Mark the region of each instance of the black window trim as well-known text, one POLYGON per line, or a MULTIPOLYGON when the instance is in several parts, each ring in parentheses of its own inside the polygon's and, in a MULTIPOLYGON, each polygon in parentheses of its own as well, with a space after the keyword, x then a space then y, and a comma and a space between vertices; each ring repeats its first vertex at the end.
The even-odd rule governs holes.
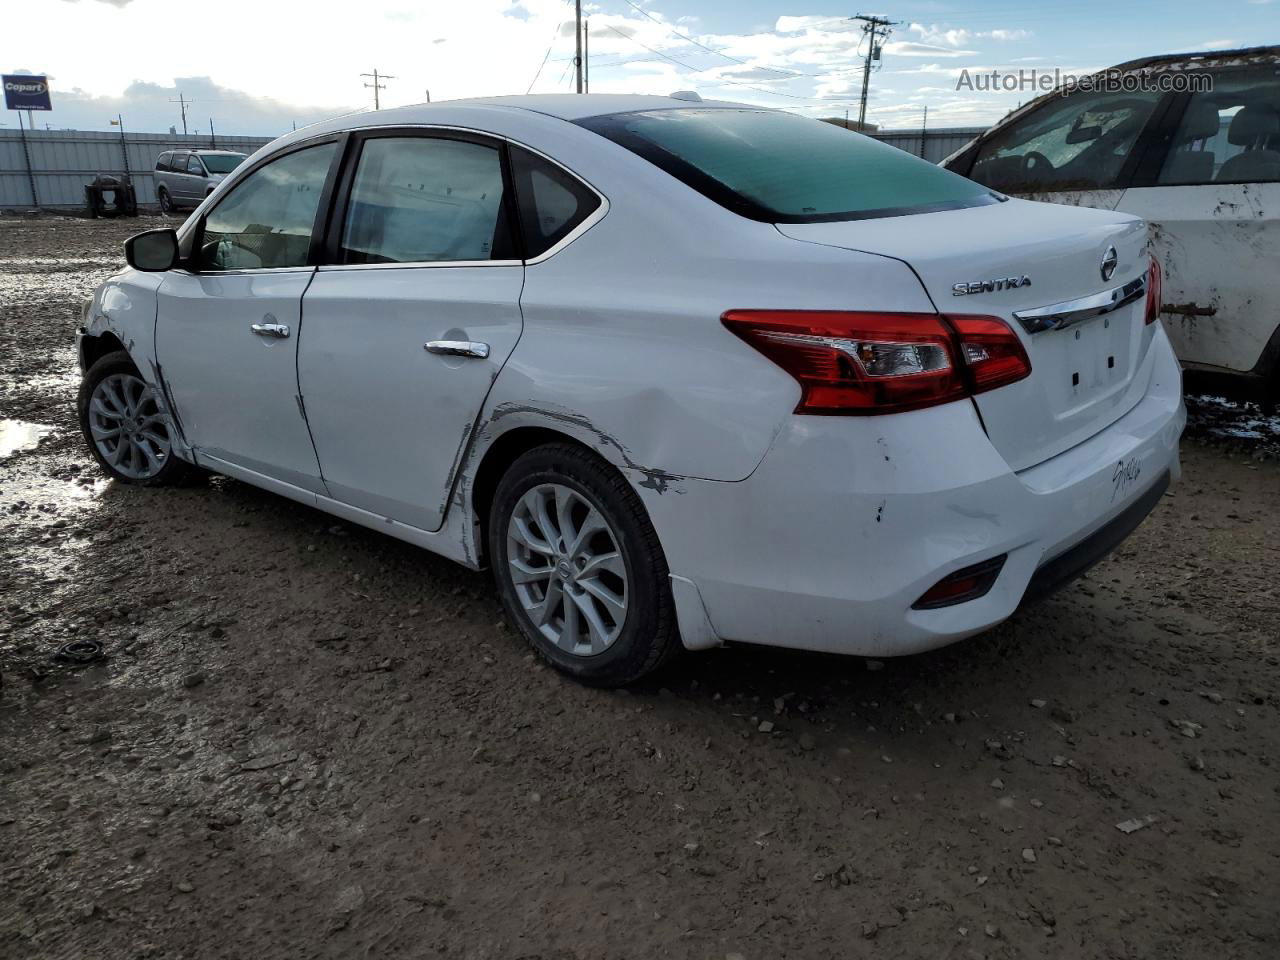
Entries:
MULTIPOLYGON (((998 191, 979 184, 985 192, 976 195, 972 201, 947 201, 903 207, 891 207, 822 214, 782 214, 755 203, 676 155, 643 138, 626 133, 618 122, 623 118, 637 114, 663 112, 650 109, 642 109, 586 117, 573 122, 651 163, 670 176, 733 213, 754 221, 773 224, 792 224, 857 221, 895 217, 971 208, 1004 202, 1007 198, 998 191)), ((765 108, 755 108, 752 112, 768 113, 775 112, 765 108)), ((693 106, 675 109, 698 109, 693 106)), ((748 108, 727 108, 741 110, 748 108)))

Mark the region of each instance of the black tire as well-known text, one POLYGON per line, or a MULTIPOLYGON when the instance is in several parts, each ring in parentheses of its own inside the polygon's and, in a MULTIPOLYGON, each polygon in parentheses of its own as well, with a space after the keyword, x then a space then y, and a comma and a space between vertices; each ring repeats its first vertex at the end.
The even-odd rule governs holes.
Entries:
POLYGON ((164 214, 170 214, 174 212, 175 208, 167 189, 162 187, 157 191, 157 195, 161 210, 164 214))
POLYGON ((680 649, 667 563, 657 536, 638 496, 616 469, 591 452, 567 442, 538 446, 519 457, 508 469, 495 489, 488 524, 488 552, 501 599, 509 616, 537 654, 556 669, 588 685, 607 687, 626 685, 657 669, 680 649), (559 648, 539 631, 518 598, 508 564, 508 525, 521 497, 536 485, 556 483, 577 491, 600 512, 610 527, 628 570, 627 611, 617 638, 601 653, 580 657, 559 648))
MULTIPOLYGON (((184 485, 204 476, 204 472, 179 458, 171 452, 164 457, 163 464, 155 474, 144 477, 136 477, 123 473, 108 461, 93 438, 90 427, 90 404, 94 391, 101 381, 112 375, 123 374, 142 378, 126 351, 120 350, 106 354, 93 363, 82 378, 77 400, 77 410, 80 426, 87 445, 94 458, 108 475, 118 482, 141 486, 184 485)), ((172 437, 175 428, 169 423, 167 429, 172 437)))

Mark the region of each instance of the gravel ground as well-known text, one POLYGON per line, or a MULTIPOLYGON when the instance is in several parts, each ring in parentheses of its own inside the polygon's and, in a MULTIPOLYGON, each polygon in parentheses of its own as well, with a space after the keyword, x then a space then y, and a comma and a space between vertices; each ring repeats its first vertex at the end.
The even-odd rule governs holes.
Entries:
MULTIPOLYGON (((1213 433, 1232 417, 1216 400, 1184 446, 1185 478, 1125 545, 1084 580, 984 636, 932 654, 882 663, 739 647, 686 658, 630 693, 587 690, 539 666, 505 625, 488 577, 223 477, 189 490, 142 490, 105 483, 81 445, 71 408, 76 379, 71 342, 81 300, 120 261, 120 240, 151 221, 0 220, 0 417, 38 427, 0 431, 14 449, 0 465, 0 957, 25 958, 741 957, 1272 958, 1280 955, 1280 587, 1280 474, 1267 439, 1213 433), (62 643, 100 639, 106 659, 79 669, 50 658, 62 643)), ((1236 411, 1254 432, 1271 429, 1254 411, 1236 411)))

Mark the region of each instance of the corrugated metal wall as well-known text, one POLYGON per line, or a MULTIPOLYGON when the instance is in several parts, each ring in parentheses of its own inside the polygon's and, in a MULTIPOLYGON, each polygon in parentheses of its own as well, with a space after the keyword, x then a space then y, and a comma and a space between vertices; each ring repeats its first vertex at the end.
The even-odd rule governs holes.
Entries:
MULTIPOLYGON (((139 204, 152 204, 156 202, 152 175, 156 159, 164 150, 177 147, 210 148, 209 135, 126 134, 123 143, 119 133, 88 131, 26 131, 27 144, 40 207, 84 207, 83 187, 100 174, 119 175, 127 169, 131 173, 139 204)), ((0 129, 0 207, 25 209, 33 206, 30 183, 19 129, 0 129)), ((272 138, 216 136, 216 148, 252 153, 272 138)))
POLYGON ((896 130, 884 130, 871 135, 875 138, 933 163, 938 163, 988 129, 983 127, 970 128, 943 128, 925 131, 922 149, 920 131, 896 130))
MULTIPOLYGON (((178 147, 209 148, 211 139, 206 135, 126 134, 123 143, 119 133, 91 131, 35 131, 26 134, 40 207, 79 208, 84 206, 83 186, 100 174, 118 175, 127 169, 132 175, 139 204, 155 204, 153 174, 155 159, 166 149, 178 147)), ((34 206, 19 129, 4 129, 0 131, 0 208, 25 209, 34 206)), ((922 147, 920 131, 883 131, 876 133, 876 138, 932 162, 938 162, 982 132, 984 128, 957 128, 926 131, 922 147)), ((251 153, 271 140, 267 138, 217 136, 216 147, 251 153)))

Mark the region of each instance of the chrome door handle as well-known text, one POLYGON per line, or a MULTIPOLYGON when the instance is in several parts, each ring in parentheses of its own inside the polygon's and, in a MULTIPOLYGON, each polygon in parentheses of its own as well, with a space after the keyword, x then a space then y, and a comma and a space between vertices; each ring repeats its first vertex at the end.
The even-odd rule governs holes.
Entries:
POLYGON ((490 348, 486 342, 439 340, 426 342, 424 346, 427 352, 439 355, 454 356, 484 359, 489 356, 490 348))
POLYGON ((291 334, 288 325, 276 323, 255 323, 250 326, 251 331, 255 334, 260 336, 274 338, 287 338, 291 334))

